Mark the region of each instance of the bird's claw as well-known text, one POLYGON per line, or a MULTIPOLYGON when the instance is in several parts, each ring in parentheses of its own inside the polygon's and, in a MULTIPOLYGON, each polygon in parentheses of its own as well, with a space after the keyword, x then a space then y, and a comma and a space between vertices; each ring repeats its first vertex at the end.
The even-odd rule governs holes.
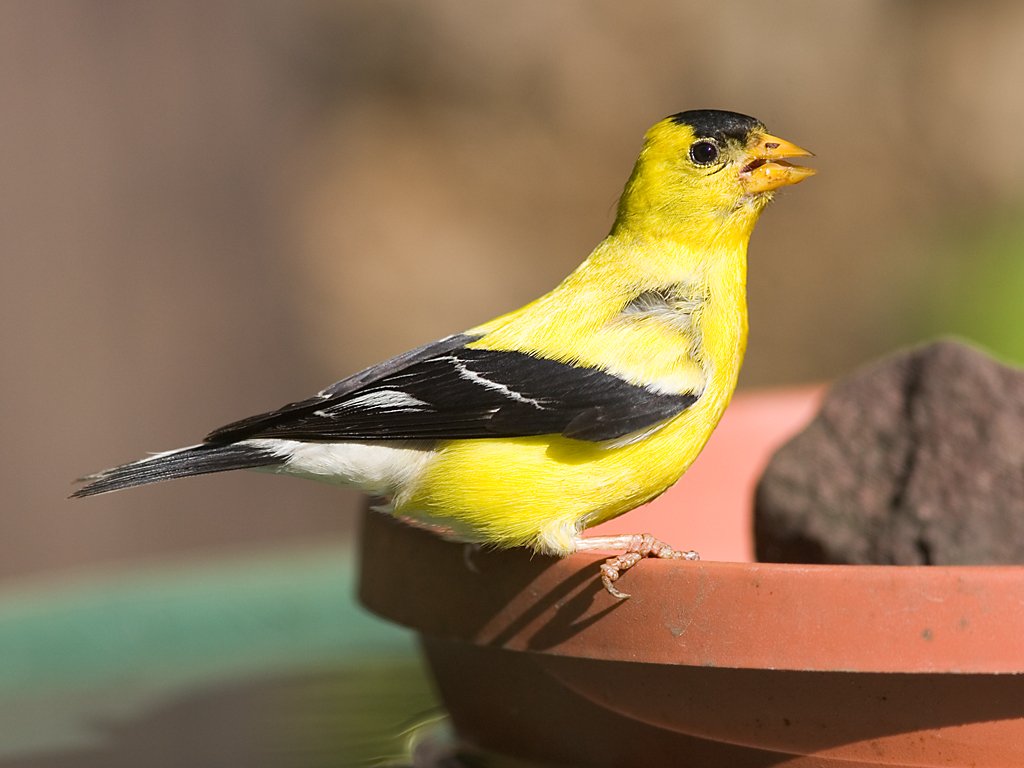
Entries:
POLYGON ((617 599, 627 599, 630 595, 614 587, 614 583, 627 571, 645 558, 676 559, 691 561, 699 560, 699 554, 692 550, 676 550, 666 543, 648 534, 640 534, 629 538, 626 551, 619 555, 609 558, 600 566, 601 580, 607 592, 617 599))

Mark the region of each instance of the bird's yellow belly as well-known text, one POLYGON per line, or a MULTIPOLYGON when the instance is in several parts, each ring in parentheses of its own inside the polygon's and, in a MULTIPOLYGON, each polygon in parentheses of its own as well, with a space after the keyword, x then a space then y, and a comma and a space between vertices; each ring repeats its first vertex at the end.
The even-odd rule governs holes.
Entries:
POLYGON ((395 500, 395 513, 451 529, 458 537, 470 541, 483 541, 500 546, 528 546, 541 551, 563 554, 573 551, 572 539, 585 527, 613 518, 659 495, 678 479, 696 458, 722 413, 725 403, 710 397, 700 400, 655 434, 634 444, 613 448, 557 436, 456 441, 442 446, 412 490, 395 500))

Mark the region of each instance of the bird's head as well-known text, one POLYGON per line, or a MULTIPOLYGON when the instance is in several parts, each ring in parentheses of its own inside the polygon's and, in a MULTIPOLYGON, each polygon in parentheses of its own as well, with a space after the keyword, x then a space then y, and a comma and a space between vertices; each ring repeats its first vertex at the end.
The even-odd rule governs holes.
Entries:
POLYGON ((623 228, 708 243, 721 237, 748 238, 758 216, 778 188, 797 183, 814 174, 814 170, 789 163, 788 158, 811 156, 810 152, 770 134, 760 121, 742 114, 713 110, 693 110, 672 115, 653 126, 646 134, 644 145, 620 202, 614 231, 623 228))

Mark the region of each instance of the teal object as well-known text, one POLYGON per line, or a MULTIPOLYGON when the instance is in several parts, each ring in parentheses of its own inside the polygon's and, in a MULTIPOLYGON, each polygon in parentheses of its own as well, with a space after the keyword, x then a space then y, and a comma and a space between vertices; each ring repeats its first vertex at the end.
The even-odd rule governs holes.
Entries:
POLYGON ((132 716, 191 688, 353 664, 362 668, 415 665, 415 648, 411 633, 372 617, 356 603, 354 558, 350 547, 334 546, 280 553, 252 554, 225 560, 107 570, 56 583, 0 589, 0 757, 96 743, 104 730, 96 724, 132 716))

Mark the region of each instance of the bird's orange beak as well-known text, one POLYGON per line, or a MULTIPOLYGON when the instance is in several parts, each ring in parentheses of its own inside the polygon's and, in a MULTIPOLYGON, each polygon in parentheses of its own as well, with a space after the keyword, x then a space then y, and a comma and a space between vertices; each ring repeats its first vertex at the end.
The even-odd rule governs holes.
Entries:
POLYGON ((740 181, 745 191, 750 194, 768 192, 784 186, 798 183, 817 173, 814 169, 787 163, 786 158, 814 156, 812 153, 785 140, 765 133, 757 133, 749 146, 748 160, 740 172, 740 181))

